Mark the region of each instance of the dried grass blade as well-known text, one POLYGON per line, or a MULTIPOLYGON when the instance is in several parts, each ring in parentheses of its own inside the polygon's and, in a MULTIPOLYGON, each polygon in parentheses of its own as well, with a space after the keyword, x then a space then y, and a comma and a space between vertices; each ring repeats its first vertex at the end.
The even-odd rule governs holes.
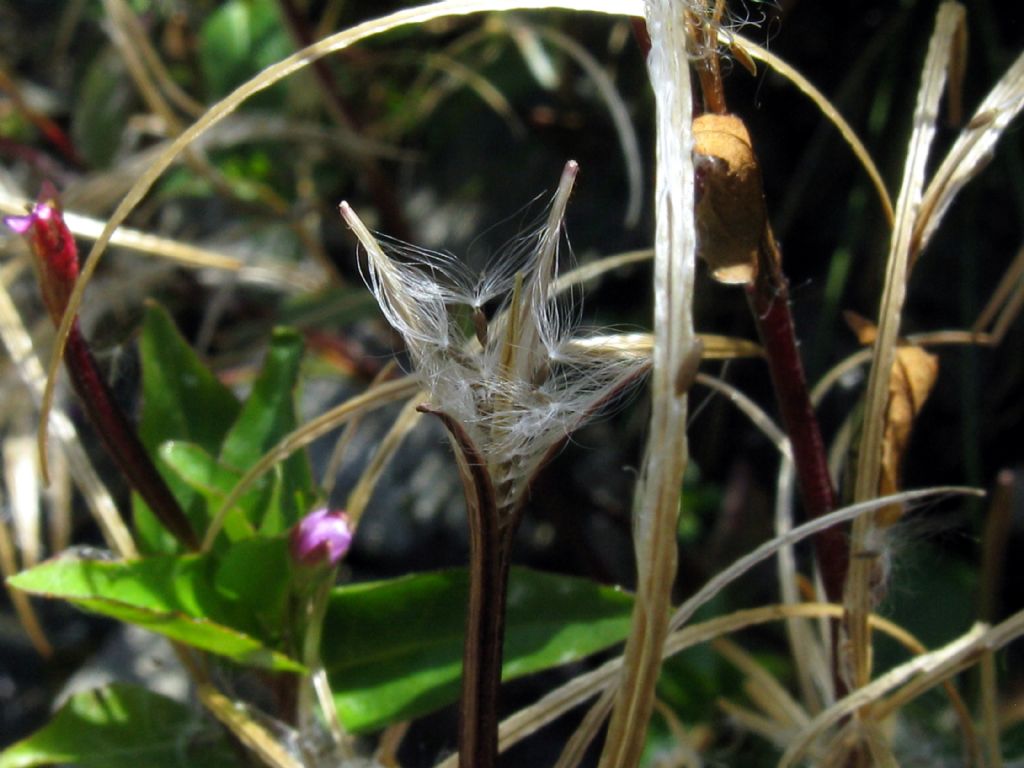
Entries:
MULTIPOLYGON (((364 414, 358 414, 349 420, 345 430, 336 440, 330 456, 323 471, 320 485, 323 497, 330 498, 332 494, 336 483, 338 471, 351 443, 356 435, 363 418, 364 414)), ((375 387, 391 378, 398 369, 397 363, 390 361, 384 365, 371 382, 370 386, 375 387)))
POLYGON ((888 222, 892 224, 894 220, 893 204, 891 198, 875 162, 855 131, 824 94, 806 79, 803 74, 776 55, 746 38, 734 33, 722 32, 727 39, 740 42, 743 49, 754 58, 760 60, 793 83, 798 89, 812 100, 826 118, 835 126, 860 162, 874 185, 888 222))
POLYGON ((274 735, 245 709, 221 693, 209 683, 202 683, 197 688, 198 697, 208 711, 244 745, 255 754, 263 765, 272 768, 304 768, 303 762, 291 754, 274 735))
POLYGON ((538 27, 535 33, 562 50, 574 60, 592 81, 601 99, 605 102, 621 147, 626 171, 628 194, 624 223, 625 227, 634 227, 639 220, 644 192, 640 145, 634 125, 628 109, 611 78, 593 56, 584 47, 568 36, 550 27, 538 27))
POLYGON ((44 632, 27 594, 19 590, 11 588, 7 583, 7 579, 16 574, 19 570, 15 547, 7 524, 0 518, 0 574, 3 578, 5 587, 19 621, 35 650, 46 659, 52 655, 53 649, 44 632))
POLYGON ((721 379, 705 374, 698 374, 695 379, 696 382, 723 395, 740 411, 749 418, 753 425, 769 439, 782 456, 788 459, 792 459, 790 443, 785 433, 760 406, 738 388, 721 379))
MULTIPOLYGON (((200 136, 232 113, 249 98, 327 55, 340 51, 361 41, 403 26, 421 24, 445 17, 460 16, 483 12, 523 9, 561 9, 619 15, 643 16, 642 0, 443 0, 437 3, 400 10, 382 18, 365 22, 327 37, 287 57, 241 85, 206 112, 173 141, 140 175, 111 216, 87 256, 57 333, 57 341, 49 363, 40 419, 41 425, 45 425, 52 407, 56 380, 72 323, 79 310, 85 290, 97 268, 114 232, 141 201, 163 173, 200 136)), ((45 472, 45 427, 39 430, 41 464, 45 472)))
MULTIPOLYGON (((123 558, 137 555, 132 537, 124 523, 109 492, 99 477, 79 440, 74 425, 63 411, 56 410, 48 428, 64 452, 72 475, 101 531, 108 546, 123 558)), ((25 327, 5 283, 0 280, 0 340, 34 401, 38 403, 42 396, 46 380, 41 363, 36 356, 32 339, 25 327)))
POLYGON ((354 527, 358 525, 361 516, 368 505, 372 495, 383 473, 406 437, 418 423, 423 413, 416 409, 423 402, 429 400, 429 394, 422 392, 413 396, 405 405, 385 437, 379 443, 373 456, 348 497, 346 508, 354 527))
MULTIPOLYGON (((698 609, 712 599, 728 584, 785 547, 794 545, 823 529, 852 519, 900 500, 909 502, 949 493, 981 495, 975 488, 944 487, 925 490, 904 492, 895 497, 887 497, 844 508, 799 526, 783 536, 775 537, 736 562, 724 572, 707 583, 703 589, 677 609, 675 616, 682 620, 675 624, 662 649, 663 659, 694 645, 753 624, 793 617, 838 616, 841 611, 841 607, 824 604, 775 605, 740 611, 690 627, 679 628, 698 609)), ((504 750, 618 681, 622 670, 623 658, 617 657, 606 662, 599 668, 576 678, 548 694, 536 703, 506 719, 500 726, 500 749, 504 750)), ((912 648, 916 641, 899 627, 877 616, 871 616, 871 624, 912 648)), ((453 757, 438 764, 436 768, 457 768, 457 758, 453 757)), ((603 703, 599 701, 593 708, 600 710, 603 703)))
MULTIPOLYGON (((135 229, 123 227, 116 230, 109 240, 110 244, 145 255, 153 256, 194 269, 208 269, 237 273, 240 280, 296 291, 314 291, 325 286, 326 278, 322 271, 279 267, 271 265, 251 265, 240 259, 215 250, 155 235, 135 229)), ((64 220, 71 232, 78 238, 96 241, 104 229, 104 221, 65 210, 64 220)), ((24 197, 10 195, 0 188, 0 213, 22 215, 34 202, 24 197)))
POLYGON ((813 719, 789 746, 779 762, 779 768, 793 765, 806 751, 816 738, 829 728, 862 707, 870 705, 877 718, 882 719, 914 697, 926 691, 975 663, 982 653, 996 651, 1024 634, 1024 611, 1020 611, 991 629, 976 624, 972 629, 944 647, 905 662, 863 687, 858 689, 813 719), (901 690, 889 700, 879 703, 883 695, 901 686, 901 690))
MULTIPOLYGON (((500 749, 504 751, 595 695, 607 690, 621 672, 622 658, 618 657, 605 662, 601 667, 579 676, 562 686, 550 692, 537 702, 505 719, 501 724, 500 737, 500 749)), ((832 604, 816 603, 801 603, 794 605, 770 605, 735 611, 730 614, 677 630, 670 635, 664 647, 664 658, 718 637, 760 624, 786 619, 839 618, 843 608, 832 604)), ((913 653, 924 653, 923 645, 898 625, 874 614, 870 619, 873 628, 888 634, 913 653)), ((832 514, 843 520, 864 512, 860 510, 840 510, 832 514)), ((453 755, 434 768, 457 768, 457 757, 453 755)), ((606 715, 607 710, 600 701, 591 708, 599 714, 606 715)), ((814 534, 810 529, 797 535, 801 539, 814 534)))
POLYGON ((120 34, 124 35, 135 47, 142 61, 148 68, 156 82, 154 84, 181 110, 193 117, 200 117, 205 107, 182 90, 174 80, 157 52, 150 42, 149 38, 138 19, 124 0, 107 0, 108 17, 121 29, 120 34))
MULTIPOLYGON (((786 632, 796 679, 804 707, 811 713, 820 711, 823 699, 831 700, 833 696, 831 671, 829 667, 828 640, 829 622, 821 622, 822 632, 820 636, 815 634, 808 622, 797 618, 787 618, 786 623, 786 632)), ((774 508, 775 536, 784 535, 793 528, 793 506, 795 490, 795 465, 791 456, 783 456, 778 472, 774 508)), ((788 545, 780 549, 776 561, 776 565, 780 596, 786 606, 798 605, 801 601, 798 589, 798 572, 794 548, 788 545)))
POLYGON ((109 23, 107 27, 112 40, 140 94, 148 106, 165 124, 170 130, 176 133, 181 130, 181 122, 154 81, 144 62, 144 56, 140 49, 149 46, 146 36, 139 28, 132 12, 122 0, 103 0, 109 23))
MULTIPOLYGON (((863 431, 859 447, 853 500, 861 502, 878 495, 890 378, 895 360, 901 313, 905 299, 914 228, 924 185, 927 159, 936 130, 937 115, 957 31, 964 22, 966 12, 960 4, 946 2, 940 7, 926 58, 913 119, 913 130, 908 148, 901 191, 897 201, 895 225, 887 262, 885 283, 879 311, 878 332, 867 389, 863 431)), ((859 688, 867 684, 871 676, 870 632, 866 619, 872 610, 871 583, 875 559, 857 555, 868 548, 868 539, 873 530, 874 518, 867 515, 854 521, 850 549, 851 556, 844 597, 848 613, 844 626, 849 646, 849 657, 840 660, 850 688, 859 688)))
POLYGON ((1017 253, 986 305, 973 325, 971 329, 980 334, 992 323, 990 335, 993 344, 998 345, 1003 339, 1008 328, 1019 312, 1024 301, 1024 246, 1017 253))
MULTIPOLYGON (((427 66, 435 68, 455 81, 464 85, 477 95, 480 100, 504 120, 510 131, 519 138, 526 134, 526 129, 514 108, 497 85, 477 71, 444 53, 433 53, 425 55, 424 62, 427 66)), ((421 120, 426 116, 420 116, 421 120)))
MULTIPOLYGON (((616 688, 608 684, 600 693, 598 700, 590 707, 580 724, 566 743, 558 759, 553 768, 576 768, 582 761, 588 749, 596 738, 613 707, 616 699, 616 688)), ((609 682, 622 670, 621 663, 608 676, 609 682)))
POLYGON ((783 536, 776 537, 766 542, 715 575, 694 595, 678 607, 672 616, 671 625, 673 631, 683 626, 695 613, 698 609, 713 599, 727 586, 759 563, 774 555, 783 547, 795 544, 807 536, 840 523, 883 508, 887 505, 906 503, 942 494, 983 495, 976 489, 952 486, 913 491, 908 491, 851 505, 797 527, 783 536))
POLYGON ((982 101, 971 120, 956 141, 935 173, 924 194, 915 227, 915 258, 926 247, 952 202, 962 187, 982 170, 991 158, 994 147, 1008 126, 1024 108, 1024 54, 1023 52, 1007 70, 982 101))
POLYGON ((24 567, 33 567, 40 561, 42 553, 41 524, 42 512, 40 502, 42 495, 34 453, 32 446, 34 440, 30 433, 24 429, 24 418, 16 417, 10 432, 4 436, 2 448, 3 476, 8 495, 8 504, 15 534, 15 539, 24 567))
MULTIPOLYGON (((787 728, 782 724, 771 718, 735 703, 729 699, 719 698, 715 704, 732 720, 743 730, 759 736, 780 749, 785 747, 792 728, 787 728)), ((745 685, 745 692, 749 696, 751 692, 745 685)))
POLYGON ((645 249, 608 256, 575 268, 557 277, 552 286, 552 291, 557 294, 565 291, 574 286, 583 284, 589 281, 594 280, 606 273, 621 267, 651 260, 654 256, 654 249, 645 249))
POLYGON ((72 509, 73 495, 72 478, 66 457, 63 452, 58 452, 51 458, 51 486, 49 490, 49 505, 47 519, 47 539, 51 552, 62 552, 71 545, 72 535, 72 509))
POLYGON ((603 768, 626 768, 637 764, 644 745, 668 625, 667 616, 676 569, 676 530, 681 482, 687 461, 686 419, 687 393, 677 391, 677 374, 697 350, 691 315, 696 254, 692 120, 692 100, 686 27, 677 3, 667 0, 652 0, 647 7, 647 27, 652 43, 647 62, 656 102, 656 221, 654 287, 654 343, 651 379, 652 400, 648 442, 634 507, 634 547, 637 559, 637 590, 631 632, 627 640, 621 681, 599 766, 603 768))
POLYGON ((750 654, 737 644, 723 637, 711 641, 713 650, 746 675, 749 680, 760 692, 753 696, 764 696, 759 705, 764 711, 770 714, 776 724, 788 728, 795 726, 804 727, 811 720, 807 713, 772 674, 750 654))
MULTIPOLYGON (((572 340, 567 347, 574 351, 585 351, 591 354, 605 354, 611 356, 650 356, 654 342, 653 335, 649 333, 627 333, 623 334, 606 334, 572 340)), ((746 339, 701 333, 696 336, 702 347, 701 360, 730 360, 740 358, 763 357, 764 353, 762 347, 757 343, 746 339)))
POLYGON ((204 535, 202 551, 209 551, 217 537, 227 514, 254 482, 278 463, 333 429, 343 425, 356 416, 387 404, 413 395, 419 388, 419 383, 411 377, 385 383, 350 399, 302 425, 286 436, 247 471, 224 499, 204 535))

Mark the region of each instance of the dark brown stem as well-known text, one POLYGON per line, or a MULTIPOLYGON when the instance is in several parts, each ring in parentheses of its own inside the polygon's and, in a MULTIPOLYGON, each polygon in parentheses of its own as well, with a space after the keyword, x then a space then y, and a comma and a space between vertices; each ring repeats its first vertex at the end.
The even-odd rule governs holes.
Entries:
POLYGON ((69 334, 64 359, 73 386, 104 445, 129 483, 142 497, 167 530, 189 550, 199 550, 199 542, 186 516, 139 439, 135 430, 116 402, 98 367, 76 319, 69 334))
POLYGON ((463 664, 462 700, 460 716, 460 766, 467 767, 493 768, 497 765, 499 716, 498 707, 500 695, 504 630, 509 572, 509 553, 499 537, 487 530, 488 524, 483 521, 484 513, 470 517, 470 585, 463 664))
POLYGON ((503 527, 499 518, 495 491, 486 463, 462 425, 442 411, 423 405, 419 410, 439 417, 456 444, 459 468, 465 491, 470 538, 469 595, 463 659, 462 694, 460 705, 459 768, 496 768, 498 753, 499 701, 512 526, 503 527))
MULTIPOLYGON (((784 428, 791 442, 799 491, 809 520, 820 517, 836 508, 837 500, 827 465, 827 457, 817 418, 811 402, 796 338, 789 300, 788 284, 781 270, 779 253, 770 228, 766 225, 756 281, 747 287, 747 295, 767 359, 784 428)), ((848 563, 848 549, 845 535, 840 528, 833 527, 817 535, 813 540, 827 598, 833 602, 841 602, 848 563)))

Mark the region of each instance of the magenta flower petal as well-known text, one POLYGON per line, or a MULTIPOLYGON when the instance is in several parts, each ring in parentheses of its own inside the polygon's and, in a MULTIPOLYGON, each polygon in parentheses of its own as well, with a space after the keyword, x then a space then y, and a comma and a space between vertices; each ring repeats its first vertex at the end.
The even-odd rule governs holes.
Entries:
POLYGON ((22 216, 8 216, 3 219, 5 225, 10 229, 16 233, 22 235, 28 231, 36 218, 31 214, 22 216))
POLYGON ((352 526, 348 516, 344 511, 322 508, 308 514, 293 528, 290 539, 291 554, 295 562, 307 566, 327 565, 334 566, 341 560, 350 548, 353 536, 352 526))

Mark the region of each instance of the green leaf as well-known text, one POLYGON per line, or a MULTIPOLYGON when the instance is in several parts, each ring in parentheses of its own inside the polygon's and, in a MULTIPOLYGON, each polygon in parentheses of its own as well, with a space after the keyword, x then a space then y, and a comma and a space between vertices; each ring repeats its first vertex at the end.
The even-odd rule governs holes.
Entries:
POLYGON ((48 561, 8 579, 9 585, 40 597, 64 599, 87 610, 142 627, 203 650, 225 656, 241 664, 281 670, 302 670, 302 666, 274 648, 285 620, 285 605, 289 580, 287 544, 283 539, 252 539, 233 545, 225 558, 208 555, 157 556, 131 561, 105 561, 64 558, 48 561))
MULTIPOLYGON (((458 699, 468 582, 465 568, 415 575, 394 580, 336 588, 332 596, 323 631, 323 658, 341 718, 348 729, 361 732, 427 713, 458 699)), ((577 660, 623 640, 628 632, 633 601, 631 595, 584 580, 523 569, 513 569, 509 588, 503 678, 507 680, 577 660)))
POLYGON ((291 578, 291 561, 287 539, 261 537, 234 544, 216 560, 214 579, 215 586, 223 601, 224 610, 223 619, 232 626, 247 629, 257 636, 275 642, 279 641, 285 621, 291 578))
POLYGON ((102 52, 93 59, 82 82, 78 85, 74 111, 71 122, 71 132, 74 145, 92 167, 103 168, 109 166, 120 147, 129 116, 136 103, 134 92, 122 61, 115 50, 111 49, 102 52))
MULTIPOLYGON (((243 475, 241 471, 225 466, 198 445, 182 441, 170 441, 160 447, 158 455, 165 465, 171 468, 180 478, 205 499, 208 510, 216 510, 243 475)), ((255 517, 263 498, 262 485, 265 478, 261 478, 254 489, 247 492, 225 518, 224 531, 229 541, 236 541, 253 537, 256 531, 249 521, 255 517)))
POLYGON ((112 685, 74 695, 46 726, 0 753, 0 768, 26 768, 56 764, 69 764, 85 768, 220 768, 240 765, 220 728, 210 721, 199 718, 193 709, 142 688, 121 684, 112 685))
MULTIPOLYGON (((175 327, 169 315, 160 307, 150 304, 147 308, 140 345, 143 373, 143 407, 139 428, 140 438, 197 531, 203 531, 210 517, 205 499, 158 456, 157 448, 166 441, 179 440, 195 443, 208 453, 216 455, 241 407, 234 395, 205 367, 175 327)), ((139 497, 133 499, 136 527, 144 552, 170 552, 176 549, 173 540, 139 497)))
MULTIPOLYGON (((294 392, 304 349, 302 339, 294 330, 275 329, 262 371, 254 383, 252 391, 225 440, 220 455, 221 463, 242 470, 249 468, 297 426, 294 402, 294 392)), ((305 506, 312 497, 312 476, 307 455, 300 451, 281 463, 280 486, 268 497, 264 506, 251 521, 263 533, 270 535, 278 533, 289 527, 306 511, 305 506)))
MULTIPOLYGON (((220 5, 201 27, 199 38, 199 60, 210 98, 219 98, 266 67, 282 59, 294 50, 285 25, 281 20, 273 0, 231 0, 220 5)), ((272 92, 259 95, 248 105, 262 107, 273 106, 284 92, 281 87, 273 87, 272 92)))
POLYGON ((167 311, 151 303, 147 308, 141 342, 144 407, 139 433, 147 449, 154 453, 160 444, 170 440, 185 440, 195 443, 211 454, 217 454, 241 407, 232 392, 207 369, 175 327, 167 311))

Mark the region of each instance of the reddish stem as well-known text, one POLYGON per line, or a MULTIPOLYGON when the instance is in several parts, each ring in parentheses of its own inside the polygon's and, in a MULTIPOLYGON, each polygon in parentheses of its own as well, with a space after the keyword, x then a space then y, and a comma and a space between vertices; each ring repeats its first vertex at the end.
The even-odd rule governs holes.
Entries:
MULTIPOLYGON (((799 490, 808 518, 813 519, 824 515, 836 508, 837 499, 828 469, 826 452, 817 418, 810 399, 791 314, 787 282, 780 268, 780 257, 770 227, 766 226, 756 281, 747 287, 747 296, 765 352, 784 428, 791 442, 799 490)), ((832 527, 814 537, 814 545, 826 595, 831 602, 841 603, 848 562, 848 549, 845 535, 839 527, 832 527)))
MULTIPOLYGON (((76 317, 69 333, 64 358, 72 383, 101 439, 120 469, 134 489, 140 494, 167 529, 189 549, 199 549, 198 541, 185 514, 155 466, 131 423, 118 406, 98 367, 80 328, 76 317)), ((66 310, 79 272, 78 253, 74 237, 64 221, 55 188, 47 182, 43 186, 38 201, 27 215, 6 217, 3 221, 9 228, 25 237, 31 247, 38 273, 42 298, 55 326, 59 325, 66 310)))
POLYGON ((73 385, 88 415, 104 445, 130 484, 142 497, 169 532, 190 550, 199 550, 199 542, 188 520, 167 484, 154 465, 134 428, 116 402, 110 389, 100 372, 76 319, 69 334, 64 360, 73 385))

